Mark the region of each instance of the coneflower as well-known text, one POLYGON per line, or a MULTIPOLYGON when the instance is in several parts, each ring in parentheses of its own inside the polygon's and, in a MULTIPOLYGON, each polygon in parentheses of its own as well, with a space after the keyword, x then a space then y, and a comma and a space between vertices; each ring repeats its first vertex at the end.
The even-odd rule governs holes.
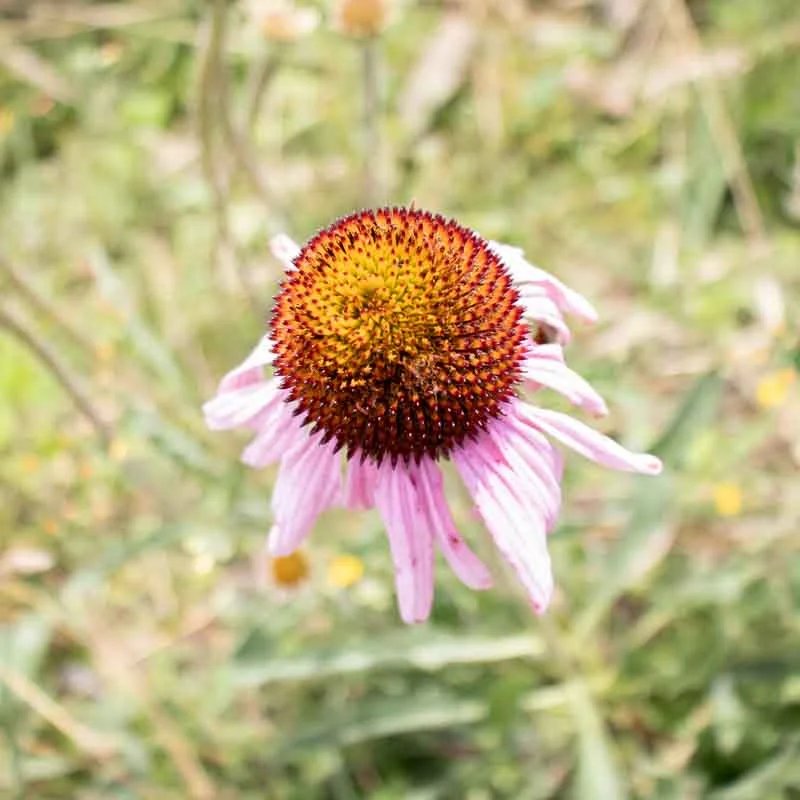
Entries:
POLYGON ((597 316, 588 301, 547 273, 529 264, 520 249, 488 241, 456 222, 415 208, 366 210, 336 221, 301 248, 282 235, 271 244, 286 269, 266 334, 245 361, 222 379, 215 397, 203 406, 211 429, 250 428, 256 435, 243 454, 243 461, 256 469, 281 462, 272 498, 273 524, 267 545, 274 556, 290 554, 301 545, 321 512, 337 503, 352 510, 377 508, 384 522, 391 547, 401 616, 408 623, 427 620, 432 605, 435 546, 464 583, 478 590, 491 586, 491 575, 457 530, 444 495, 441 462, 452 461, 502 555, 516 571, 537 614, 547 609, 554 588, 546 538, 556 521, 561 501, 562 456, 550 438, 607 467, 656 475, 662 468, 657 457, 631 452, 569 415, 539 407, 520 398, 520 389, 552 388, 592 415, 606 414, 606 404, 584 379, 566 366, 562 348, 571 335, 562 315, 567 312, 592 322, 597 316))

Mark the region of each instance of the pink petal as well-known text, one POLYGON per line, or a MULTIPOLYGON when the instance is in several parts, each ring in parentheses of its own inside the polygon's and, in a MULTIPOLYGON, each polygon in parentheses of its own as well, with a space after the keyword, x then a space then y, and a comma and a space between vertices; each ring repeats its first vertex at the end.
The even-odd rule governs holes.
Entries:
POLYGON ((453 460, 500 552, 516 572, 527 593, 536 612, 543 613, 551 600, 553 589, 552 571, 546 541, 547 512, 529 495, 488 433, 453 452, 453 460))
POLYGON ((286 270, 291 270, 295 269, 294 260, 301 252, 301 248, 287 234, 279 234, 270 239, 270 248, 273 254, 283 265, 286 270))
POLYGON ((537 290, 533 291, 524 291, 520 290, 520 303, 523 309, 523 314, 526 318, 545 325, 553 330, 557 341, 561 344, 567 344, 571 339, 572 335, 562 316, 561 312, 551 298, 537 290))
POLYGON ((372 461, 368 460, 361 461, 360 453, 356 453, 348 461, 346 473, 343 500, 344 506, 350 510, 365 510, 375 507, 374 497, 375 484, 377 480, 378 469, 372 461))
POLYGON ((608 413, 608 409, 603 399, 585 379, 567 367, 564 361, 562 348, 556 344, 533 345, 523 365, 523 379, 539 386, 545 386, 561 393, 573 403, 593 414, 600 416, 608 413))
POLYGON ((511 413, 507 418, 496 420, 489 431, 495 443, 517 480, 518 493, 529 497, 544 514, 546 531, 550 532, 554 527, 561 507, 561 488, 557 474, 558 465, 554 457, 555 448, 543 435, 529 427, 516 423, 511 413))
POLYGON ((299 441, 307 439, 307 434, 302 428, 287 406, 281 406, 274 416, 274 420, 266 421, 250 444, 244 450, 241 457, 243 463, 255 469, 262 469, 279 460, 299 441))
POLYGON ((476 590, 482 590, 492 587, 492 577, 487 567, 469 547, 457 529, 453 520, 445 498, 441 470, 432 460, 424 459, 418 467, 418 488, 426 514, 437 541, 439 548, 453 571, 464 584, 476 590))
POLYGON ((269 337, 264 335, 254 349, 242 363, 225 375, 219 385, 217 392, 219 394, 251 384, 263 379, 262 367, 271 364, 275 357, 269 337))
POLYGON ((649 454, 633 453, 611 439, 568 415, 553 411, 542 409, 521 403, 520 413, 528 423, 560 441, 583 456, 611 468, 654 475, 661 473, 662 463, 658 458, 649 454))
POLYGON ((335 503, 340 494, 341 484, 339 455, 334 453, 331 444, 321 445, 318 436, 310 437, 303 433, 283 455, 272 497, 274 524, 268 538, 268 547, 271 554, 277 556, 288 555, 297 549, 305 539, 320 513, 335 503))
POLYGON ((409 472, 402 464, 394 467, 385 461, 378 469, 378 479, 375 489, 375 504, 380 512, 387 530, 394 563, 397 594, 401 617, 407 623, 424 622, 429 616, 433 599, 433 541, 431 532, 427 527, 419 495, 409 472))
POLYGON ((282 402, 278 393, 279 389, 277 380, 262 381, 244 385, 240 388, 231 389, 223 391, 204 404, 202 408, 207 426, 212 430, 221 430, 247 426, 266 409, 271 409, 275 404, 282 402))
POLYGON ((527 280, 531 283, 541 286, 551 296, 562 311, 572 314, 588 322, 596 322, 598 318, 598 313, 592 304, 582 295, 569 287, 547 272, 529 264, 530 270, 527 280))
POLYGON ((589 301, 579 293, 570 288, 549 273, 529 263, 525 257, 523 249, 492 241, 488 244, 503 260, 517 286, 533 285, 541 287, 556 304, 561 311, 571 313, 589 322, 595 322, 598 317, 597 312, 589 301))

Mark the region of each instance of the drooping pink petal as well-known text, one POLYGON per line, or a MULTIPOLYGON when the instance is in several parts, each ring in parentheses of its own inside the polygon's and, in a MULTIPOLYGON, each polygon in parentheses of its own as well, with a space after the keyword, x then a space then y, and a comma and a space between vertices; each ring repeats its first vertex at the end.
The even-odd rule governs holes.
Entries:
POLYGON ((288 555, 301 545, 319 515, 337 501, 341 490, 340 459, 330 443, 322 446, 319 436, 308 436, 303 430, 290 449, 283 454, 272 498, 274 524, 268 539, 268 547, 271 554, 277 556, 288 555))
POLYGON ((559 449, 554 447, 553 450, 553 473, 560 486, 563 476, 565 459, 563 454, 559 449))
POLYGON ((342 499, 344 506, 352 511, 365 511, 370 508, 375 508, 375 487, 377 483, 379 467, 369 459, 361 460, 361 453, 353 453, 347 462, 342 499))
POLYGON ((454 572, 463 583, 473 589, 480 590, 490 588, 493 582, 491 574, 486 566, 470 548, 457 529, 454 522, 445 498, 441 471, 434 462, 426 458, 416 467, 418 479, 417 486, 425 513, 435 537, 440 550, 454 572))
POLYGON ((591 413, 600 416, 607 414, 608 409, 603 399, 584 378, 567 367, 564 361, 563 351, 559 344, 535 344, 530 348, 529 353, 522 366, 523 379, 537 386, 545 386, 561 393, 573 403, 591 413))
POLYGON ((655 475, 661 473, 662 465, 661 460, 650 454, 633 453, 608 437, 566 414, 521 403, 520 414, 530 425, 555 438, 585 457, 608 467, 620 470, 655 475))
POLYGON ((541 286, 551 296, 562 311, 572 314, 587 322, 597 322, 598 314, 595 308, 583 295, 572 289, 546 271, 526 263, 530 270, 528 278, 530 283, 541 286))
POLYGON ((397 596, 401 617, 407 623, 424 622, 429 616, 433 599, 433 537, 425 522, 419 494, 409 472, 402 464, 392 468, 389 462, 383 462, 378 469, 378 478, 374 492, 375 502, 386 527, 394 564, 397 596))
POLYGON ((273 379, 268 381, 263 380, 221 392, 204 404, 202 408, 207 426, 212 430, 222 430, 248 426, 261 414, 282 401, 279 395, 278 381, 273 379))
POLYGON ((541 324, 551 329, 557 342, 564 345, 571 341, 572 334, 555 302, 540 289, 535 288, 527 290, 520 289, 520 302, 525 318, 541 324))
POLYGON ((531 264, 527 260, 522 249, 490 240, 489 245, 503 260, 518 287, 523 287, 527 285, 541 287, 554 302, 562 312, 571 313, 589 322, 595 322, 598 317, 597 312, 589 301, 579 293, 564 284, 559 280, 547 272, 531 264))
POLYGON ((348 461, 343 494, 343 505, 350 510, 366 510, 375 507, 374 492, 378 474, 378 467, 369 459, 362 461, 359 453, 354 453, 348 461))
POLYGON ((459 472, 500 552, 516 572, 536 612, 543 613, 551 600, 553 589, 552 569, 546 543, 547 512, 532 496, 521 491, 522 487, 503 454, 492 440, 491 429, 453 452, 453 460, 459 472))
POLYGON ((270 239, 270 248, 273 254, 282 264, 287 271, 295 270, 294 259, 301 253, 301 248, 287 234, 279 234, 270 239))
POLYGON ((272 350, 272 344, 269 336, 264 335, 254 349, 242 363, 224 376, 219 385, 217 392, 219 394, 257 382, 263 379, 263 367, 270 364, 274 361, 275 356, 272 350))
POLYGON ((529 404, 520 400, 515 400, 504 407, 505 414, 502 421, 512 427, 527 440, 531 438, 531 431, 533 435, 532 442, 537 448, 539 455, 545 460, 547 468, 553 475, 559 486, 563 475, 564 457, 560 450, 556 447, 537 429, 533 430, 525 416, 525 410, 529 404))
MULTIPOLYGON (((509 409, 508 415, 495 421, 490 430, 494 442, 517 480, 517 492, 530 498, 544 513, 547 533, 553 529, 557 520, 561 504, 561 489, 557 472, 560 466, 556 460, 556 448, 539 432, 518 423, 513 410, 509 409)), ((520 401, 514 401, 511 405, 518 405, 520 401)))
POLYGON ((241 455, 241 461, 252 468, 257 469, 262 469, 281 459, 299 440, 307 438, 307 434, 299 424, 297 418, 292 415, 290 407, 280 404, 268 420, 266 417, 257 434, 241 455))

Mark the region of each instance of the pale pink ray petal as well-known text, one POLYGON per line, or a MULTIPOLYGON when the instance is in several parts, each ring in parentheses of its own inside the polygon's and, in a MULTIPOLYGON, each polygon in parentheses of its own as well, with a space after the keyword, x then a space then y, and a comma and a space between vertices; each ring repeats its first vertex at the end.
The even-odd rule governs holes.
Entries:
POLYGON ((517 489, 517 481, 502 454, 494 444, 487 433, 453 452, 453 460, 459 472, 500 552, 516 572, 536 612, 542 614, 549 604, 553 593, 553 581, 551 564, 546 544, 546 514, 531 499, 521 496, 517 489))
POLYGON ((565 459, 563 454, 560 449, 553 447, 553 473, 560 486, 563 476, 565 459))
POLYGON ((561 504, 561 488, 555 474, 552 454, 555 448, 541 433, 525 426, 515 426, 513 414, 505 418, 494 422, 489 432, 516 479, 519 493, 529 497, 544 513, 547 533, 553 529, 557 520, 561 504))
POLYGON ((223 377, 217 390, 218 394, 240 388, 263 379, 262 367, 273 363, 275 356, 269 336, 264 335, 254 349, 243 362, 223 377))
POLYGON ((538 291, 532 292, 520 292, 520 303, 523 310, 523 317, 545 325, 553 330, 555 337, 560 344, 568 344, 573 336, 560 311, 552 299, 538 291))
POLYGON ((272 379, 278 387, 273 401, 260 410, 255 416, 246 423, 246 427, 261 433, 265 426, 274 426, 278 418, 285 414, 292 416, 296 416, 293 412, 297 405, 295 401, 288 401, 289 392, 281 388, 279 379, 272 379))
POLYGON ((424 622, 429 616, 433 599, 433 540, 431 531, 427 529, 419 497, 409 473, 403 465, 392 467, 387 461, 378 468, 378 480, 375 489, 375 504, 379 511, 386 527, 394 564, 397 596, 401 617, 407 623, 424 622))
POLYGON ((530 283, 538 285, 545 289, 562 311, 572 314, 587 322, 595 323, 598 319, 598 314, 595 308, 583 295, 572 289, 546 271, 532 265, 528 264, 530 273, 527 279, 530 283))
POLYGON ((574 404, 597 416, 607 415, 608 411, 606 403, 596 390, 581 376, 565 365, 562 348, 556 344, 533 345, 522 365, 522 375, 525 380, 537 386, 545 386, 562 394, 574 404))
POLYGON ((318 436, 311 437, 304 432, 283 455, 272 497, 274 524, 268 539, 268 549, 273 556, 283 556, 295 551, 303 542, 320 513, 334 504, 341 494, 340 459, 330 444, 322 445, 318 436))
POLYGON ((366 510, 374 507, 375 503, 374 498, 375 485, 377 480, 378 468, 372 461, 366 459, 362 462, 360 453, 354 453, 348 461, 343 494, 343 505, 350 510, 366 510))
POLYGON ((500 256, 511 274, 514 281, 518 286, 535 285, 544 289, 562 311, 571 313, 589 322, 595 322, 599 316, 592 304, 579 293, 564 284, 549 273, 531 264, 526 258, 522 249, 490 240, 489 245, 492 250, 500 256))
POLYGON ((457 529, 446 501, 440 468, 431 460, 426 458, 422 460, 418 468, 418 487, 436 538, 440 550, 457 577, 468 587, 478 590, 484 590, 490 588, 493 582, 491 574, 487 567, 469 547, 457 529))
POLYGON ((610 468, 653 475, 660 474, 662 467, 661 460, 651 454, 631 452, 618 443, 581 422, 565 414, 520 403, 520 415, 524 417, 528 423, 560 441, 583 456, 610 468))
POLYGON ((248 425, 266 409, 270 409, 283 400, 279 395, 278 380, 272 380, 249 384, 237 389, 223 391, 205 403, 202 408, 207 426, 210 430, 225 430, 248 425))
POLYGON ((282 264, 286 270, 295 270, 294 260, 301 252, 300 246, 286 234, 279 234, 270 239, 270 248, 273 254, 282 264))
POLYGON ((262 469, 279 460, 298 442, 307 438, 307 434, 298 423, 297 418, 292 415, 286 406, 278 406, 278 413, 273 415, 273 419, 265 423, 251 442, 245 449, 241 456, 241 461, 252 468, 257 469, 262 469))
POLYGON ((560 449, 556 447, 537 429, 531 426, 525 415, 525 411, 529 404, 520 400, 513 400, 504 407, 504 414, 503 421, 524 436, 526 440, 531 440, 538 450, 539 455, 545 460, 545 469, 560 486, 564 464, 564 457, 560 449))

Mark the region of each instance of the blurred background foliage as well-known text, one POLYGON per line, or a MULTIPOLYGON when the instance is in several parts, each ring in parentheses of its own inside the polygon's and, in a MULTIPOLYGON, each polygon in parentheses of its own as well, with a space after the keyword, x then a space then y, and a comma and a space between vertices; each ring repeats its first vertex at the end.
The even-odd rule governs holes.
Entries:
POLYGON ((18 798, 512 798, 780 800, 800 797, 800 561, 798 329, 800 302, 800 17, 796 0, 408 0, 371 25, 372 0, 298 6, 194 0, 119 2, 0 0, 0 796, 18 798), (668 465, 659 481, 622 476, 570 458, 562 524, 551 540, 559 589, 549 616, 534 619, 472 519, 463 492, 453 485, 456 518, 497 572, 498 589, 477 595, 440 568, 434 615, 429 625, 406 629, 398 622, 385 537, 375 515, 326 514, 302 555, 276 564, 263 554, 272 472, 252 473, 237 465, 242 438, 205 432, 198 406, 260 335, 280 271, 265 242, 281 229, 300 239, 362 204, 411 202, 452 215, 490 237, 514 243, 595 301, 603 321, 577 333, 570 357, 611 401, 605 429, 632 447, 655 449, 668 465))

